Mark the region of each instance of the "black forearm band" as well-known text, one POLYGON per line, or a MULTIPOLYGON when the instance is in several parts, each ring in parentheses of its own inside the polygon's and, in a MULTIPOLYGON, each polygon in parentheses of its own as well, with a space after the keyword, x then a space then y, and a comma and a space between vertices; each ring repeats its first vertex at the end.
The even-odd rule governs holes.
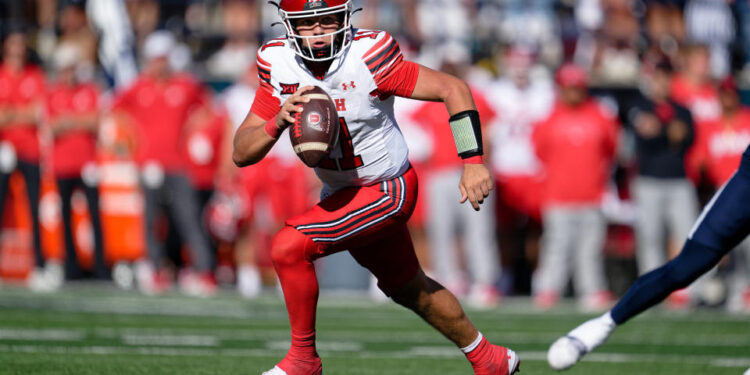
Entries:
POLYGON ((461 158, 465 159, 470 157, 483 155, 483 151, 481 129, 479 115, 477 110, 466 110, 451 116, 449 121, 458 153, 461 158))

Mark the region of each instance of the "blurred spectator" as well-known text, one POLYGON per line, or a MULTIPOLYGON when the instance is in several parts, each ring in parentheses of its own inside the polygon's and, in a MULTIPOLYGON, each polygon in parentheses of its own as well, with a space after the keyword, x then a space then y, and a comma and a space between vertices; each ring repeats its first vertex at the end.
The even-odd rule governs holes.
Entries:
MULTIPOLYGON (((560 51, 560 39, 558 34, 559 22, 554 16, 553 1, 549 0, 488 0, 477 2, 475 36, 485 48, 496 48, 499 40, 502 43, 533 46, 544 54, 543 58, 557 59, 560 51)), ((488 51, 478 51, 483 54, 488 51)))
MULTIPOLYGON (((105 84, 109 87, 123 88, 130 84, 137 76, 137 67, 134 50, 135 38, 124 2, 117 0, 97 0, 88 2, 86 9, 89 22, 96 32, 99 40, 97 54, 101 69, 106 79, 105 84)), ((130 4, 135 2, 127 2, 130 4)))
POLYGON ((54 140, 52 151, 52 168, 55 175, 62 205, 62 215, 65 243, 65 278, 69 280, 80 278, 82 274, 76 254, 71 203, 74 189, 81 188, 86 196, 94 238, 94 260, 93 275, 99 279, 109 279, 109 273, 104 258, 104 244, 99 206, 98 179, 95 163, 96 157, 96 142, 99 124, 99 89, 91 81, 83 81, 78 78, 78 69, 82 61, 79 49, 72 45, 64 45, 56 50, 53 61, 56 74, 55 81, 48 90, 45 106, 46 121, 54 140))
POLYGON ((485 90, 488 101, 497 115, 489 125, 486 137, 490 144, 489 154, 496 182, 497 212, 504 269, 502 274, 512 276, 518 281, 514 274, 528 261, 536 263, 538 252, 536 245, 540 231, 542 167, 535 153, 532 138, 535 125, 547 117, 554 101, 554 86, 546 74, 532 74, 535 65, 533 53, 529 49, 521 47, 513 47, 505 57, 505 73, 502 78, 489 84, 485 90))
MULTIPOLYGON (((425 37, 422 33, 424 29, 422 26, 422 15, 418 13, 425 9, 420 7, 427 2, 420 0, 354 0, 354 9, 361 8, 366 9, 366 12, 359 12, 355 13, 358 18, 354 24, 359 28, 372 29, 388 30, 395 35, 406 39, 409 44, 416 45, 418 49, 425 37)), ((427 13, 436 13, 435 17, 441 17, 441 12, 437 9, 427 9, 427 13)), ((448 7, 460 6, 455 2, 451 2, 448 7)), ((430 29, 429 32, 433 32, 437 29, 430 29)), ((439 4, 441 0, 436 3, 432 2, 431 4, 439 4)), ((450 21, 453 23, 462 21, 450 21)), ((460 18, 464 18, 461 14, 460 18)))
POLYGON ((169 281, 160 266, 165 252, 155 232, 159 209, 163 205, 167 206, 184 243, 190 248, 193 268, 199 275, 187 293, 207 296, 215 291, 215 285, 211 273, 211 253, 207 238, 201 227, 196 193, 189 182, 184 154, 181 150, 181 143, 186 137, 184 126, 193 110, 207 101, 203 87, 191 77, 185 74, 174 74, 168 62, 169 54, 176 43, 170 32, 158 31, 149 36, 144 44, 143 55, 145 62, 144 69, 139 78, 115 100, 113 110, 125 113, 130 116, 139 136, 136 158, 142 172, 142 185, 145 197, 145 224, 148 254, 152 267, 144 267, 139 277, 139 285, 145 293, 153 294, 162 292, 169 288, 169 281))
POLYGON ((226 36, 226 40, 220 50, 210 57, 206 64, 207 71, 212 77, 236 81, 254 61, 258 42, 256 36, 258 32, 257 16, 254 1, 240 0, 224 0, 222 6, 222 17, 223 31, 226 36))
POLYGON ((618 0, 601 0, 604 14, 604 22, 596 38, 596 50, 592 57, 592 71, 599 84, 612 85, 622 85, 636 83, 640 64, 637 49, 637 44, 639 40, 639 25, 634 13, 635 2, 626 2, 618 0))
POLYGON ((57 41, 57 45, 56 49, 72 47, 76 49, 80 60, 77 65, 78 75, 85 74, 92 78, 96 64, 97 44, 96 36, 89 27, 85 8, 86 0, 62 0, 59 16, 59 26, 60 34, 57 41))
POLYGON ((680 68, 679 73, 674 76, 671 83, 670 96, 675 102, 689 109, 694 120, 697 123, 718 118, 721 111, 718 101, 717 93, 710 75, 710 57, 707 46, 695 44, 685 46, 682 50, 680 68))
MULTIPOLYGON (((429 132, 433 151, 430 158, 425 162, 424 185, 423 192, 426 196, 426 214, 427 236, 431 252, 431 258, 435 278, 460 298, 466 295, 468 304, 478 307, 488 307, 496 305, 500 299, 495 286, 499 275, 498 249, 495 232, 494 194, 485 199, 485 203, 479 212, 475 212, 471 207, 460 204, 455 189, 460 180, 464 163, 456 156, 453 135, 448 124, 449 116, 442 103, 424 102, 412 115, 412 119, 421 123, 423 128, 429 132), (458 244, 462 245, 465 261, 460 261, 458 244), (465 264, 467 273, 462 272, 460 264, 465 264)), ((468 55, 461 56, 455 55, 445 57, 440 70, 447 73, 463 78, 468 68, 468 55)), ((491 123, 495 115, 482 94, 473 89, 472 93, 483 125, 491 123)), ((487 143, 489 136, 483 140, 487 143)))
MULTIPOLYGON (((696 147, 696 165, 702 169, 713 187, 719 188, 732 177, 740 163, 742 154, 750 142, 750 109, 741 104, 736 83, 733 77, 727 76, 721 83, 719 87, 719 97, 722 109, 722 117, 702 125, 696 147)), ((750 284, 748 278, 750 274, 750 238, 738 244, 740 251, 733 252, 734 268, 730 278, 727 302, 727 310, 734 312, 744 311, 750 313, 750 284)))
MULTIPOLYGON (((282 135, 261 163, 240 169, 237 177, 250 200, 251 212, 249 212, 236 244, 238 267, 238 289, 241 295, 250 298, 255 297, 260 293, 262 268, 270 268, 270 236, 282 227, 285 219, 296 216, 308 208, 311 200, 311 171, 300 162, 294 151, 289 137, 282 135)), ((244 74, 242 80, 228 89, 224 95, 224 102, 235 126, 239 127, 250 109, 258 84, 257 68, 253 65, 244 74)))
MULTIPOLYGON (((432 58, 438 64, 442 57, 442 49, 439 47, 445 45, 458 46, 465 49, 470 46, 471 35, 471 12, 472 2, 468 1, 444 0, 417 0, 415 6, 415 20, 421 37, 422 45, 422 56, 428 59, 432 58)), ((408 4, 409 2, 402 0, 399 3, 408 4)), ((429 65, 431 61, 424 61, 429 65)))
MULTIPOLYGON (((258 297, 262 289, 261 273, 257 263, 258 240, 251 237, 254 233, 250 222, 244 216, 242 226, 235 235, 235 248, 237 263, 237 288, 241 296, 248 298, 258 297)), ((222 97, 223 104, 232 122, 234 129, 232 133, 241 125, 250 110, 253 98, 258 87, 257 68, 254 64, 246 68, 245 72, 238 81, 223 92, 222 97)), ((243 181, 240 177, 231 182, 236 185, 242 185, 243 181)), ((245 168, 239 171, 240 175, 247 172, 251 168, 245 168)), ((280 137, 279 141, 281 141, 287 137, 280 137)), ((242 189, 244 194, 244 185, 242 189)), ((249 214, 245 212, 245 216, 249 214)))
POLYGON ((49 290, 60 270, 49 268, 45 270, 45 260, 42 253, 39 217, 40 175, 40 146, 37 132, 40 112, 44 99, 45 81, 44 72, 37 66, 29 63, 27 53, 27 43, 25 31, 19 28, 10 31, 5 37, 3 45, 3 59, 0 68, 0 149, 0 213, 4 212, 3 207, 8 189, 10 174, 16 170, 24 176, 32 224, 35 269, 28 279, 30 289, 42 291, 49 290))
MULTIPOLYGON (((211 246, 212 262, 210 269, 215 270, 217 266, 216 262, 217 258, 218 244, 210 234, 205 223, 208 205, 216 191, 216 182, 226 179, 229 166, 232 146, 231 141, 234 129, 223 108, 216 108, 209 102, 204 102, 193 110, 185 126, 184 133, 182 140, 187 162, 190 181, 197 194, 198 211, 201 227, 211 246)), ((182 252, 183 244, 178 226, 170 225, 168 231, 165 245, 169 257, 177 268, 183 268, 182 252)), ((194 276, 190 271, 182 271, 178 280, 184 289, 189 288, 194 276)), ((174 223, 174 218, 169 221, 174 223)))
POLYGON ((663 60, 654 67, 645 69, 642 76, 644 92, 625 109, 627 126, 635 138, 638 177, 633 181, 632 188, 637 210, 635 228, 637 243, 637 261, 639 274, 643 274, 665 263, 666 259, 666 238, 678 242, 687 237, 697 214, 697 197, 693 186, 686 176, 685 163, 686 155, 694 140, 694 127, 689 111, 672 100, 669 95, 672 73, 672 67, 668 60, 663 60), (666 228, 670 232, 668 237, 665 232, 666 228))
POLYGON ((544 188, 542 214, 544 229, 539 265, 534 276, 534 296, 536 307, 549 308, 555 305, 565 289, 570 272, 568 266, 570 257, 574 258, 573 278, 575 291, 579 297, 579 306, 585 310, 602 310, 612 301, 605 282, 602 256, 606 227, 606 223, 601 211, 601 201, 607 187, 609 175, 616 149, 618 129, 615 118, 594 100, 589 98, 587 91, 588 78, 586 72, 576 65, 565 64, 557 71, 558 99, 549 117, 534 129, 533 138, 537 153, 545 168, 546 176, 544 188))
POLYGON ((688 39, 692 42, 707 45, 710 52, 710 72, 713 77, 721 77, 731 72, 731 60, 729 48, 730 44, 734 43, 736 35, 736 26, 730 5, 731 1, 723 0, 688 0, 685 9, 685 22, 688 39))
MULTIPOLYGON (((671 45, 673 49, 680 43, 684 41, 685 35, 685 28, 682 10, 685 0, 644 0, 646 6, 645 21, 646 34, 653 45, 660 46, 660 48, 669 48, 671 45)), ((663 52, 668 53, 671 51, 664 51, 663 52)))
POLYGON ((159 25, 160 15, 161 17, 159 2, 156 0, 129 0, 125 2, 135 40, 136 46, 141 46, 147 37, 156 30, 159 25))
POLYGON ((750 82, 750 2, 742 0, 738 1, 733 1, 739 24, 740 40, 739 46, 742 53, 742 80, 744 84, 750 82))

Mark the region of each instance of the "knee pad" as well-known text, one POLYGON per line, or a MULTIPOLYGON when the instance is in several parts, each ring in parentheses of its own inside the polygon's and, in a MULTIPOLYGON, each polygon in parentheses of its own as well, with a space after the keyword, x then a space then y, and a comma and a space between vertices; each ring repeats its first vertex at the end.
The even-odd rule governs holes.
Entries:
POLYGON ((314 242, 302 233, 290 226, 286 226, 273 237, 271 245, 271 259, 275 267, 294 264, 300 262, 312 260, 313 250, 316 246, 314 242))

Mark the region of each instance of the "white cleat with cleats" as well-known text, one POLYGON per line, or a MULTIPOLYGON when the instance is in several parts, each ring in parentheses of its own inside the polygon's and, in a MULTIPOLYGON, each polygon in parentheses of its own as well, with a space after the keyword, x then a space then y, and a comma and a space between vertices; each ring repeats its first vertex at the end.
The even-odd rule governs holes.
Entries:
POLYGON ((548 365, 555 370, 564 370, 571 367, 577 363, 584 355, 593 350, 605 342, 616 326, 608 312, 600 317, 592 319, 580 325, 571 331, 565 336, 558 339, 550 346, 547 355, 548 365))
POLYGON ((273 366, 275 367, 261 374, 264 375, 287 375, 287 373, 283 370, 277 366, 273 366))
POLYGON ((509 375, 512 375, 518 372, 520 372, 519 368, 520 366, 520 358, 515 351, 508 349, 507 350, 507 351, 509 375))

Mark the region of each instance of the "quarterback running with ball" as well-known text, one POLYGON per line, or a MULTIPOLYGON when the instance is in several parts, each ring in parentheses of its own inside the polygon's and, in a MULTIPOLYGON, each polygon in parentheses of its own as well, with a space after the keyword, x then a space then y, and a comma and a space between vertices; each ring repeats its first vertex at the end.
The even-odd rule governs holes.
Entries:
POLYGON ((493 187, 490 173, 482 162, 482 145, 479 118, 468 86, 459 79, 404 60, 396 40, 385 31, 354 29, 350 23, 352 0, 283 0, 277 5, 287 36, 268 41, 259 49, 257 63, 261 84, 249 114, 235 134, 233 160, 239 166, 254 164, 262 159, 308 100, 303 94, 313 86, 321 87, 334 100, 341 127, 336 148, 314 169, 323 184, 320 202, 303 214, 289 219, 272 241, 272 259, 282 287, 291 326, 291 347, 286 356, 265 375, 322 375, 322 363, 315 346, 315 317, 319 290, 313 260, 345 249, 377 278, 379 287, 396 302, 414 311, 464 352, 476 374, 508 375, 517 371, 520 360, 512 350, 489 343, 474 326, 450 292, 424 274, 417 260, 406 223, 414 208, 417 192, 417 177, 408 160, 408 150, 393 114, 394 96, 445 102, 458 153, 465 163, 459 187, 461 202, 469 201, 476 211, 493 187))

